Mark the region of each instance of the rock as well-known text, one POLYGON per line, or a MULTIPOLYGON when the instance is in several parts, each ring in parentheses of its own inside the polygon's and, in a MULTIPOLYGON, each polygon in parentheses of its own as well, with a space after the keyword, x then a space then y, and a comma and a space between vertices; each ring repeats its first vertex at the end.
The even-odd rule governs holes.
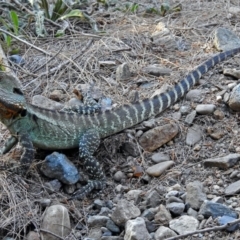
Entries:
POLYGON ((116 233, 120 233, 120 230, 118 226, 116 225, 115 224, 111 219, 108 219, 106 224, 107 230, 108 228, 111 232, 116 233))
POLYGON ((153 154, 151 158, 154 163, 161 163, 159 162, 169 161, 170 159, 170 157, 169 156, 159 152, 160 153, 157 153, 153 154))
POLYGON ((103 207, 106 207, 106 205, 104 201, 99 199, 95 199, 93 203, 93 209, 101 210, 103 207))
POLYGON ((187 115, 185 119, 185 123, 189 124, 190 126, 192 124, 196 116, 196 112, 197 113, 195 110, 193 111, 187 115))
POLYGON ((205 216, 203 217, 207 218, 212 216, 213 218, 220 217, 224 215, 229 216, 234 218, 238 218, 238 214, 235 211, 224 205, 219 203, 214 203, 210 201, 205 200, 201 207, 199 211, 199 214, 205 216))
POLYGON ((159 205, 161 201, 161 197, 159 193, 155 190, 152 190, 148 195, 147 193, 146 202, 147 207, 151 207, 153 208, 159 206, 159 205))
POLYGON ((116 74, 116 81, 125 80, 130 78, 131 76, 130 68, 129 67, 128 62, 127 64, 126 62, 122 64, 117 67, 116 74))
POLYGON ((155 208, 147 208, 149 209, 145 209, 143 213, 142 212, 141 217, 146 219, 150 221, 152 221, 153 220, 155 215, 157 211, 157 209, 155 208))
POLYGON ((141 199, 141 194, 142 196, 143 192, 142 190, 131 190, 127 192, 125 196, 126 196, 127 200, 129 201, 133 200, 135 204, 138 204, 139 203, 141 199))
POLYGON ((216 107, 215 105, 211 104, 200 104, 196 106, 196 112, 199 114, 209 114, 213 113, 216 107))
POLYGON ((240 191, 240 180, 239 180, 235 182, 230 184, 225 190, 225 194, 226 196, 238 194, 240 191))
POLYGON ((162 76, 168 75, 169 76, 171 74, 172 70, 157 64, 152 64, 154 65, 150 65, 144 68, 143 67, 143 72, 147 74, 153 75, 157 77, 162 76))
POLYGON ((15 54, 13 55, 11 55, 8 57, 10 61, 21 66, 23 66, 25 64, 25 60, 22 56, 15 54))
POLYGON ((230 95, 228 102, 229 107, 233 110, 236 111, 240 111, 240 84, 239 84, 235 87, 234 87, 230 95))
POLYGON ((150 167, 146 170, 146 173, 150 175, 150 176, 159 177, 162 173, 173 165, 174 165, 174 161, 164 161, 166 162, 162 162, 154 165, 150 167))
POLYGON ((142 148, 146 151, 147 151, 151 152, 160 147, 164 144, 168 142, 176 136, 178 132, 178 126, 175 124, 165 124, 167 125, 157 127, 150 130, 144 133, 143 134, 139 139, 139 142, 142 148))
POLYGON ((201 140, 202 136, 202 131, 200 126, 196 125, 193 126, 188 129, 188 130, 186 138, 186 144, 192 146, 199 142, 201 140))
MULTIPOLYGON (((223 70, 223 74, 229 76, 230 76, 236 79, 240 79, 240 71, 236 69, 231 68, 227 68, 223 70)), ((230 85, 231 88, 229 89, 232 89, 238 85, 235 83, 233 84, 235 85, 230 85)))
POLYGON ((122 180, 127 178, 125 174, 121 171, 118 171, 114 174, 113 179, 117 182, 121 182, 122 180))
POLYGON ((175 232, 168 228, 164 226, 160 226, 155 233, 154 238, 155 236, 155 240, 165 240, 165 239, 177 236, 177 234, 175 232))
POLYGON ((228 50, 233 49, 240 46, 240 40, 238 37, 238 36, 228 29, 220 27, 221 28, 216 29, 214 36, 214 44, 218 51, 224 51, 228 50))
POLYGON ((183 200, 177 197, 173 196, 172 196, 168 198, 166 202, 168 204, 174 202, 183 203, 183 200))
POLYGON ((186 216, 182 216, 178 219, 175 219, 171 220, 169 224, 170 228, 180 234, 185 234, 191 232, 196 231, 199 225, 199 223, 197 219, 191 216, 188 216, 184 215, 186 216))
MULTIPOLYGON (((223 216, 219 218, 218 217, 218 221, 219 225, 224 225, 236 220, 238 219, 227 216, 223 216)), ((239 229, 240 227, 240 223, 237 223, 227 228, 228 233, 229 232, 233 232, 239 229)))
POLYGON ((124 199, 120 200, 119 200, 116 206, 112 213, 111 218, 115 224, 116 224, 119 226, 124 226, 125 223, 129 220, 136 217, 140 216, 141 213, 139 209, 135 205, 128 201, 124 199))
POLYGON ((175 190, 172 190, 168 192, 165 197, 167 198, 165 199, 167 199, 173 196, 176 197, 180 196, 179 195, 179 191, 175 190))
POLYGON ((127 153, 127 155, 129 155, 135 157, 139 156, 139 151, 137 146, 138 145, 132 142, 125 142, 127 143, 123 143, 122 148, 123 151, 127 153))
POLYGON ((167 203, 166 207, 170 212, 176 216, 178 216, 182 214, 184 210, 185 206, 184 203, 173 202, 168 204, 167 203))
MULTIPOLYGON (((43 229, 47 231, 49 231, 63 238, 70 234, 71 231, 70 220, 67 208, 62 205, 52 205, 46 209, 43 215, 43 219, 41 225, 41 229, 43 229)), ((59 238, 53 235, 43 231, 41 231, 41 239, 44 240, 59 240, 59 238)))
POLYGON ((172 220, 171 214, 170 213, 165 206, 161 204, 158 209, 158 211, 155 216, 154 219, 157 224, 168 226, 170 220, 172 220))
POLYGON ((105 227, 107 222, 109 219, 110 218, 106 216, 102 216, 96 215, 94 216, 90 216, 87 221, 89 225, 89 227, 99 228, 100 227, 105 227))
POLYGON ((112 213, 111 209, 110 209, 107 207, 102 207, 100 212, 99 213, 100 216, 110 216, 108 215, 112 213))
POLYGON ((64 192, 70 195, 74 193, 76 189, 76 185, 75 184, 71 185, 65 184, 63 187, 64 192))
POLYGON ((180 112, 182 115, 186 115, 191 111, 191 107, 189 106, 181 106, 180 108, 180 112))
POLYGON ((194 102, 200 102, 204 97, 201 90, 196 89, 192 89, 191 91, 190 89, 186 95, 186 99, 189 101, 194 102))
POLYGON ((102 231, 100 227, 96 228, 90 228, 89 231, 88 235, 88 239, 85 239, 88 240, 90 239, 91 240, 101 239, 102 235, 102 231))
POLYGON ((190 207, 187 211, 187 213, 188 215, 193 217, 197 219, 198 213, 198 212, 191 208, 190 207))
POLYGON ((42 164, 41 169, 44 175, 50 178, 55 178, 64 183, 69 185, 74 184, 80 179, 80 177, 77 169, 71 161, 67 159, 67 157, 63 154, 57 153, 59 152, 55 152, 50 155, 49 155, 45 158, 45 162, 42 164))
POLYGON ((204 160, 204 167, 217 167, 221 169, 227 169, 236 165, 236 164, 240 159, 240 154, 234 153, 223 157, 213 158, 211 158, 204 160))
POLYGON ((150 240, 151 238, 151 237, 146 228, 146 226, 143 218, 139 217, 135 218, 137 219, 132 220, 128 220, 126 223, 125 227, 125 231, 124 240, 150 240))
POLYGON ((40 107, 45 108, 52 110, 60 110, 64 107, 63 104, 57 102, 49 99, 41 95, 36 95, 34 96, 33 96, 32 100, 32 104, 40 107))
POLYGON ((187 194, 186 199, 186 203, 188 203, 191 207, 192 208, 198 210, 201 206, 204 201, 205 199, 206 201, 206 194, 205 194, 203 189, 203 185, 202 183, 198 181, 193 181, 195 182, 191 182, 186 185, 186 190, 187 194))
POLYGON ((64 99, 64 96, 63 91, 56 89, 52 92, 52 94, 51 92, 49 97, 51 100, 59 102, 60 100, 64 99))
POLYGON ((45 183, 44 182, 44 186, 48 193, 50 193, 50 194, 55 192, 59 192, 59 191, 62 186, 61 182, 60 182, 56 179, 45 183))

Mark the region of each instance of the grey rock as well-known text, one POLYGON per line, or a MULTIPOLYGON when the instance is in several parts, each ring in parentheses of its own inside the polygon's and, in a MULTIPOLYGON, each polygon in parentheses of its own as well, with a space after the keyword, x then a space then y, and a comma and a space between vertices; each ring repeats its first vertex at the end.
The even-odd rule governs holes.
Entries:
POLYGON ((94 200, 93 204, 93 208, 96 209, 101 210, 103 206, 104 208, 105 206, 105 202, 103 200, 97 199, 95 200, 94 200))
POLYGON ((180 234, 185 234, 191 232, 196 231, 199 225, 199 223, 197 219, 191 216, 182 216, 178 219, 175 219, 171 220, 169 224, 170 228, 180 234))
POLYGON ((184 115, 188 114, 191 110, 191 107, 189 106, 181 106, 180 109, 181 114, 184 115))
POLYGON ((75 184, 71 185, 65 184, 63 187, 64 192, 70 195, 74 193, 76 189, 76 185, 75 184))
POLYGON ((164 225, 168 225, 170 220, 172 220, 171 214, 170 213, 165 206, 161 204, 158 209, 158 211, 155 216, 154 219, 157 224, 164 225))
POLYGON ((203 185, 202 183, 198 181, 193 181, 195 182, 188 183, 186 187, 187 196, 186 197, 186 203, 188 203, 191 207, 192 208, 198 210, 206 198, 207 198, 205 192, 204 194, 203 185))
POLYGON ((64 183, 69 185, 74 184, 80 179, 80 177, 77 169, 71 161, 63 154, 61 154, 57 152, 54 152, 46 157, 44 162, 41 167, 41 171, 42 171, 44 175, 50 178, 55 178, 64 183))
POLYGON ((119 236, 103 236, 102 235, 101 240, 124 240, 124 238, 119 236))
POLYGON ((153 154, 151 158, 154 163, 158 163, 166 161, 169 161, 170 159, 171 158, 167 155, 159 152, 160 153, 157 153, 153 154))
POLYGON ((197 219, 198 214, 199 213, 190 207, 187 212, 188 215, 193 217, 197 219))
POLYGON ((216 29, 214 36, 214 44, 217 49, 221 51, 224 51, 232 49, 240 46, 240 40, 238 37, 238 36, 228 29, 220 27, 221 28, 216 29))
POLYGON ((179 191, 175 190, 171 190, 173 191, 169 191, 166 195, 165 198, 166 196, 166 200, 167 199, 173 196, 176 197, 180 196, 179 195, 179 191))
POLYGON ((110 219, 108 219, 106 225, 106 226, 111 232, 116 233, 120 233, 120 230, 118 226, 110 219))
POLYGON ((234 195, 240 192, 240 180, 239 180, 235 182, 230 184, 230 185, 226 187, 225 191, 225 195, 227 196, 232 195, 234 195))
POLYGON ((119 226, 124 226, 125 223, 130 219, 138 217, 141 213, 138 207, 137 207, 132 203, 124 199, 120 200, 119 200, 115 208, 112 213, 111 218, 113 221, 113 222, 119 226))
POLYGON ((153 220, 155 215, 157 211, 156 208, 148 208, 150 209, 145 209, 141 215, 141 217, 150 220, 148 221, 152 221, 153 220))
POLYGON ((186 98, 188 101, 195 102, 200 102, 203 98, 204 97, 202 91, 197 89, 193 89, 187 92, 189 93, 186 94, 186 98))
POLYGON ((213 113, 216 107, 215 105, 211 104, 200 104, 196 106, 196 112, 199 114, 209 114, 213 113))
POLYGON ((116 74, 116 79, 117 81, 121 80, 125 80, 130 78, 131 76, 130 68, 129 67, 128 63, 124 63, 122 64, 117 67, 116 74))
POLYGON ((147 174, 151 175, 149 176, 159 177, 162 173, 173 165, 174 165, 174 161, 164 161, 166 162, 162 162, 154 165, 150 167, 146 170, 147 174))
POLYGON ((196 112, 197 113, 195 110, 193 111, 187 115, 185 119, 185 123, 189 124, 190 126, 192 124, 196 116, 196 112))
MULTIPOLYGON (((223 74, 226 75, 231 76, 237 79, 240 79, 240 71, 236 69, 230 68, 225 69, 223 70, 223 74)), ((232 89, 238 84, 234 83, 232 86, 231 84, 229 88, 232 89)))
POLYGON ((127 142, 122 145, 122 150, 126 152, 128 156, 129 155, 135 157, 139 156, 139 151, 137 146, 138 145, 132 142, 127 142))
MULTIPOLYGON (((41 229, 52 232, 59 236, 63 238, 70 234, 71 228, 70 224, 70 220, 67 208, 62 205, 53 205, 49 207, 48 207, 44 213, 43 215, 43 219, 41 225, 41 229)), ((40 234, 42 240, 58 240, 59 238, 53 235, 43 231, 42 230, 40 234)))
POLYGON ((108 215, 112 213, 112 210, 107 207, 102 207, 100 212, 99 213, 100 216, 110 216, 108 215))
POLYGON ((159 205, 161 202, 161 197, 159 193, 155 190, 151 191, 148 195, 147 193, 146 202, 147 207, 151 207, 153 208, 159 206, 159 205))
POLYGON ((117 182, 121 182, 122 180, 127 178, 125 174, 121 171, 118 171, 114 174, 113 179, 117 182))
POLYGON ((204 160, 204 166, 207 167, 217 167, 221 169, 227 169, 231 167, 235 166, 235 165, 240 159, 240 154, 234 153, 223 157, 213 158, 208 159, 204 160))
POLYGON ((199 211, 199 214, 203 215, 205 218, 212 217, 214 218, 223 216, 224 215, 229 216, 237 219, 238 215, 235 211, 224 205, 219 203, 214 203, 210 201, 205 200, 201 207, 199 211))
POLYGON ((228 104, 231 109, 235 111, 240 111, 240 84, 239 84, 235 87, 234 87, 229 97, 228 104))
POLYGON ((168 204, 167 203, 166 207, 170 212, 176 216, 178 216, 182 214, 185 208, 185 207, 184 203, 173 202, 168 204))
POLYGON ((92 240, 101 239, 102 233, 102 231, 100 227, 96 227, 94 228, 90 228, 89 230, 88 237, 92 240))
POLYGON ((51 193, 58 192, 62 186, 61 182, 60 182, 56 179, 45 183, 44 182, 44 186, 47 191, 47 192, 51 194, 51 193))
MULTIPOLYGON (((39 233, 32 231, 31 231, 27 234, 26 239, 27 240, 40 240, 40 238, 39 233)), ((5 239, 5 238, 2 240, 15 240, 13 238, 9 239, 11 238, 5 239)))
POLYGON ((99 227, 97 228, 101 227, 105 227, 107 222, 109 219, 110 218, 106 216, 102 216, 97 215, 93 216, 90 216, 87 221, 89 225, 89 227, 95 227, 93 228, 99 227))
POLYGON ((144 192, 141 190, 131 190, 127 192, 125 196, 126 196, 127 200, 129 201, 133 200, 135 204, 138 204, 139 203, 141 199, 141 194, 144 192))
POLYGON ((173 196, 172 196, 168 198, 166 202, 168 204, 174 202, 184 203, 183 202, 183 200, 177 197, 173 196))
POLYGON ((240 14, 240 7, 234 6, 230 7, 229 8, 229 13, 234 14, 232 15, 236 15, 240 14))
POLYGON ((165 239, 177 236, 177 234, 172 230, 164 226, 160 226, 155 233, 154 238, 155 236, 155 240, 165 240, 165 239))
POLYGON ((196 125, 193 126, 188 129, 188 130, 186 138, 186 144, 192 146, 199 142, 201 140, 202 136, 202 131, 200 126, 196 125))
POLYGON ((151 238, 150 234, 148 232, 143 218, 139 217, 135 218, 137 219, 132 220, 128 220, 126 223, 125 227, 125 231, 124 240, 150 240, 151 238))

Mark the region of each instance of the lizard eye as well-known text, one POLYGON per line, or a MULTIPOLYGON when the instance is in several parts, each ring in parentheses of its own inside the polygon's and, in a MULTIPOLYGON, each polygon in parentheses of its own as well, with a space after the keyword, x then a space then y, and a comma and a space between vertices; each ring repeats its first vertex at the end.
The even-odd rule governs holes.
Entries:
POLYGON ((23 92, 18 88, 13 88, 13 93, 20 94, 18 95, 23 95, 23 92))

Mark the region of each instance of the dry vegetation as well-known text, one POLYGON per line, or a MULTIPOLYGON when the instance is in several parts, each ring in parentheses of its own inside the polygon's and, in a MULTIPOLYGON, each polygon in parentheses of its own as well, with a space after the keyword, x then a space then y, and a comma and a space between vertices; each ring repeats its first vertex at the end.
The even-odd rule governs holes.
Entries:
MULTIPOLYGON (((182 12, 168 14, 164 17, 156 15, 145 17, 140 14, 117 12, 110 12, 110 17, 105 17, 104 13, 96 12, 94 16, 103 34, 95 34, 87 23, 83 24, 78 21, 72 22, 73 26, 84 29, 78 32, 68 31, 65 36, 57 38, 52 36, 57 27, 46 22, 46 27, 49 34, 46 38, 36 38, 33 32, 34 25, 30 25, 29 29, 25 33, 28 37, 28 41, 49 53, 54 57, 46 55, 20 42, 14 42, 22 47, 21 54, 27 62, 22 69, 14 67, 29 100, 36 94, 41 94, 48 97, 54 89, 63 89, 65 96, 63 102, 67 101, 72 95, 73 88, 82 83, 93 84, 96 89, 119 105, 130 101, 137 90, 140 98, 149 97, 165 83, 172 85, 188 72, 215 52, 212 41, 212 34, 217 27, 225 27, 239 35, 240 29, 240 16, 230 16, 228 10, 230 6, 240 6, 239 0, 181 0, 182 12), (153 46, 150 37, 159 22, 163 22, 171 31, 172 35, 179 38, 186 46, 187 51, 182 51, 163 46, 153 46), (117 65, 126 62, 130 64, 133 75, 131 79, 117 82, 115 78, 116 66, 104 67, 100 66, 99 61, 115 61, 117 65), (142 68, 153 63, 161 64, 172 70, 171 75, 163 78, 152 77, 143 73, 142 68), (153 87, 146 88, 140 87, 143 82, 152 83, 153 87), (92 36, 82 35, 83 30, 92 36)), ((67 196, 62 192, 49 195, 44 189, 43 183, 50 180, 43 177, 38 169, 39 159, 45 159, 42 152, 37 155, 28 178, 17 176, 5 171, 1 171, 0 176, 0 238, 11 232, 17 240, 31 229, 40 227, 41 216, 44 210, 38 203, 44 198, 49 198, 53 201, 60 201, 66 205, 70 211, 73 229, 80 223, 85 226, 82 231, 83 235, 87 233, 86 219, 88 212, 87 206, 92 202, 92 195, 86 201, 63 201, 67 196)), ((147 190, 153 189, 157 185, 169 186, 178 182, 184 187, 186 183, 192 180, 202 180, 211 179, 215 183, 226 171, 215 169, 204 169, 201 165, 201 161, 208 157, 218 156, 227 154, 232 147, 239 148, 239 134, 232 134, 233 130, 238 131, 238 115, 233 113, 219 105, 222 110, 227 112, 228 117, 221 121, 220 127, 228 131, 227 135, 219 141, 214 141, 206 135, 201 143, 202 149, 197 152, 185 144, 187 126, 181 120, 177 122, 181 130, 180 134, 175 138, 173 143, 158 150, 166 153, 176 162, 175 166, 157 179, 153 179, 150 184, 145 185, 138 179, 128 179, 125 184, 131 189, 141 188, 147 190)), ((99 198, 112 199, 114 194, 114 187, 117 183, 112 180, 110 169, 114 167, 120 169, 122 164, 127 164, 127 158, 119 150, 119 146, 126 141, 135 141, 128 138, 126 133, 122 133, 104 140, 97 153, 98 158, 102 164, 107 174, 109 187, 97 196, 99 198)), ((240 63, 239 56, 229 61, 222 63, 204 77, 207 83, 207 93, 204 102, 217 104, 211 88, 221 83, 219 71, 223 66, 238 67, 240 63)), ((216 123, 211 116, 198 116, 195 122, 205 127, 216 123)), ((1 159, 2 161, 19 160, 21 147, 19 146, 1 159)), ((151 164, 149 160, 151 154, 142 152, 138 160, 144 168, 151 164)), ((169 109, 161 115, 160 119, 162 123, 172 120, 173 109, 169 109)), ((1 146, 9 134, 3 125, 1 128, 1 146)), ((77 150, 66 154, 77 164, 77 150)), ((235 232, 231 239, 236 239, 240 232, 235 232)), ((225 233, 218 233, 225 239, 229 239, 225 233)), ((186 103, 184 99, 179 102, 180 106, 186 103)), ((140 1, 143 5, 153 1, 140 1)))

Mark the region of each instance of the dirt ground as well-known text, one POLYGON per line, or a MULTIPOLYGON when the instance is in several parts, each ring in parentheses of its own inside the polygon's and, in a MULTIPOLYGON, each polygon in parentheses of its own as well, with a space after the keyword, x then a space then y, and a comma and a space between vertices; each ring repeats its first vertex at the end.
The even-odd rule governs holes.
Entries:
MULTIPOLYGON (((22 43, 14 42, 21 45, 21 54, 26 62, 22 69, 16 68, 16 74, 21 81, 26 95, 29 101, 36 95, 50 96, 53 91, 57 89, 63 91, 61 103, 67 102, 73 95, 73 89, 79 84, 85 84, 94 85, 94 91, 101 95, 112 99, 114 106, 132 102, 136 94, 142 99, 150 96, 165 84, 172 86, 198 65, 217 52, 213 45, 213 32, 220 27, 224 27, 240 35, 240 15, 229 14, 229 7, 240 6, 240 2, 236 0, 193 0, 169 1, 170 5, 181 3, 183 9, 179 12, 169 12, 165 16, 155 15, 144 16, 143 12, 146 6, 153 4, 161 5, 162 1, 156 1, 145 0, 139 2, 140 7, 138 13, 107 10, 103 8, 97 10, 92 16, 96 21, 102 33, 95 33, 88 24, 75 20, 71 22, 77 31, 68 31, 64 36, 57 38, 52 36, 58 27, 46 22, 48 36, 44 38, 36 38, 33 33, 34 25, 30 25, 26 33, 29 37, 28 41, 46 51, 56 56, 52 58, 22 43), (163 23, 170 30, 171 34, 180 44, 179 49, 166 45, 153 45, 151 37, 159 23, 163 23), (162 77, 155 77, 144 73, 143 68, 152 64, 160 64, 164 67, 171 69, 171 75, 162 77), (126 80, 116 81, 116 67, 126 61, 129 65, 133 76, 126 80), (101 66, 98 61, 115 61, 115 65, 101 66)), ((187 183, 196 180, 203 182, 208 190, 207 194, 221 196, 227 200, 223 192, 214 190, 213 186, 221 180, 227 185, 234 181, 228 175, 234 170, 238 170, 239 164, 230 169, 222 170, 215 168, 204 168, 202 163, 205 158, 223 156, 233 152, 240 153, 239 120, 239 114, 232 112, 225 104, 216 102, 216 94, 221 91, 221 86, 225 86, 229 83, 236 81, 222 74, 223 68, 239 68, 240 60, 239 55, 220 64, 203 76, 201 84, 194 88, 202 90, 205 94, 202 103, 208 103, 215 104, 226 116, 221 120, 217 120, 211 115, 198 115, 193 122, 199 125, 204 129, 204 135, 198 145, 200 146, 198 151, 192 146, 188 146, 185 141, 188 127, 184 122, 185 115, 179 120, 173 120, 173 114, 179 106, 190 106, 193 110, 197 103, 191 103, 184 98, 159 116, 161 125, 172 121, 178 124, 180 132, 172 141, 153 153, 160 152, 168 155, 176 164, 158 178, 153 178, 147 183, 140 178, 128 178, 120 183, 130 189, 142 189, 146 192, 160 186, 167 187, 179 183, 184 190, 187 183), (218 140, 212 139, 207 132, 208 126, 224 131, 224 136, 218 140)), ((38 202, 45 197, 54 201, 64 203, 69 210, 73 228, 79 223, 85 226, 88 213, 88 208, 96 198, 112 200, 115 196, 115 187, 119 184, 113 180, 113 172, 117 170, 125 171, 134 161, 141 165, 144 171, 152 164, 151 160, 152 153, 143 152, 134 137, 129 137, 129 133, 124 132, 104 139, 96 154, 107 176, 108 187, 99 193, 95 192, 83 201, 65 201, 70 196, 61 189, 59 193, 49 194, 44 190, 44 183, 49 181, 38 169, 41 162, 47 154, 41 151, 37 155, 31 169, 29 178, 13 175, 6 171, 0 172, 0 212, 0 236, 4 236, 8 233, 13 233, 16 239, 33 228, 39 228, 41 219, 44 209, 39 206, 38 202), (122 144, 131 142, 137 147, 138 157, 133 157, 122 150, 122 144)), ((3 157, 1 161, 19 160, 21 153, 21 146, 19 146, 3 157)), ((232 234, 218 233, 213 239, 237 239, 240 235, 239 230, 232 234)), ((78 149, 64 152, 77 166, 78 162, 78 149)), ((5 127, 1 124, 1 147, 9 134, 5 127)), ((83 235, 87 236, 87 226, 83 231, 83 235)), ((237 201, 240 207, 240 197, 236 195, 237 201)))

